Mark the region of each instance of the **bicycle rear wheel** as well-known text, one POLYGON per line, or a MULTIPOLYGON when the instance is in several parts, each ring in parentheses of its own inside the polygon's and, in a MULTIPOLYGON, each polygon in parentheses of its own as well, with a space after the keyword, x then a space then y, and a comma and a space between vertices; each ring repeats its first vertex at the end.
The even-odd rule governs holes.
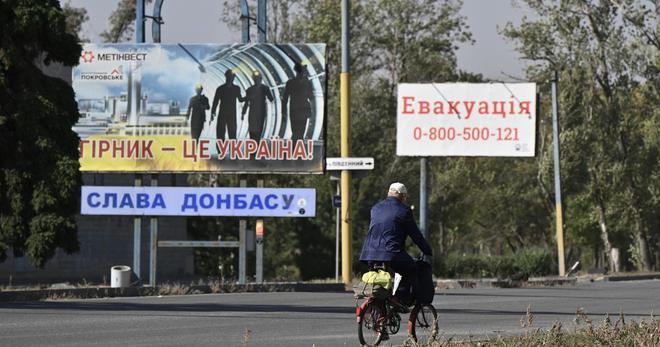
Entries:
POLYGON ((376 346, 381 342, 382 336, 382 332, 387 328, 385 325, 385 314, 382 303, 372 300, 367 304, 359 315, 358 332, 359 341, 362 346, 376 346))
POLYGON ((411 312, 408 324, 408 332, 410 336, 416 343, 423 344, 427 343, 436 339, 438 332, 438 328, 437 313, 434 307, 430 304, 425 304, 423 305, 416 305, 411 312))

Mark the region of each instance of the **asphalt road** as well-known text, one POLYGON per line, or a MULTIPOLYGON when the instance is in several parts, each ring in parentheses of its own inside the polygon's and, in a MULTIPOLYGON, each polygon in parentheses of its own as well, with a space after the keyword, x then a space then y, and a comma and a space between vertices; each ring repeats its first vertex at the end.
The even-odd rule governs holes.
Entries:
MULTIPOLYGON (((0 346, 90 346, 94 345, 155 346, 358 346, 352 293, 243 293, 231 294, 51 301, 45 302, 0 303, 0 346)), ((480 339, 501 334, 523 333, 520 322, 529 304, 533 317, 533 328, 549 328, 554 321, 561 321, 565 329, 573 329, 576 309, 582 307, 593 321, 601 321, 608 312, 615 321, 620 311, 624 311, 626 320, 648 319, 652 313, 660 314, 660 281, 647 281, 591 283, 574 286, 531 289, 459 289, 443 290, 436 293, 434 305, 440 312, 440 327, 443 338, 480 339)), ((387 345, 401 343, 404 333, 399 332, 387 345)))

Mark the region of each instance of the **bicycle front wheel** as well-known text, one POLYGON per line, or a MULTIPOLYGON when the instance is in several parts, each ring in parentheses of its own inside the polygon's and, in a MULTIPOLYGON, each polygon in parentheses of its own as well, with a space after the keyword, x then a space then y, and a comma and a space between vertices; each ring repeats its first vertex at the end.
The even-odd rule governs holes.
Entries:
POLYGON ((408 324, 408 332, 411 338, 418 344, 425 344, 435 340, 438 333, 438 322, 437 313, 434 307, 430 304, 426 304, 422 305, 416 305, 411 312, 408 324))
POLYGON ((364 308, 359 315, 358 332, 359 341, 362 346, 376 346, 381 342, 382 334, 385 330, 387 328, 384 323, 385 321, 385 313, 382 307, 383 305, 376 301, 370 301, 364 308))

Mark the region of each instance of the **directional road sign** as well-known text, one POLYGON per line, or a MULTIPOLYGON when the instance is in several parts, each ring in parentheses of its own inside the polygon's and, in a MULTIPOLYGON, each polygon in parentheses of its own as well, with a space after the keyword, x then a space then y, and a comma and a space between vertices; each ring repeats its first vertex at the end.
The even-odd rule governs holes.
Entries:
POLYGON ((332 158, 326 158, 326 170, 330 171, 351 170, 374 170, 374 157, 354 157, 340 158, 334 157, 332 158))

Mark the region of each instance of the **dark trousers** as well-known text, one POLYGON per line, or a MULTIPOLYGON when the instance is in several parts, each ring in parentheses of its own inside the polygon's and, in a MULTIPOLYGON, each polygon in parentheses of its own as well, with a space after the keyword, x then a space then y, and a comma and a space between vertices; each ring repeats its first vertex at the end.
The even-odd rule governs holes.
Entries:
POLYGON ((415 262, 411 259, 410 261, 393 261, 389 262, 389 266, 394 272, 398 273, 403 277, 399 285, 395 294, 396 297, 403 302, 412 302, 413 298, 413 290, 417 285, 417 270, 415 262))

